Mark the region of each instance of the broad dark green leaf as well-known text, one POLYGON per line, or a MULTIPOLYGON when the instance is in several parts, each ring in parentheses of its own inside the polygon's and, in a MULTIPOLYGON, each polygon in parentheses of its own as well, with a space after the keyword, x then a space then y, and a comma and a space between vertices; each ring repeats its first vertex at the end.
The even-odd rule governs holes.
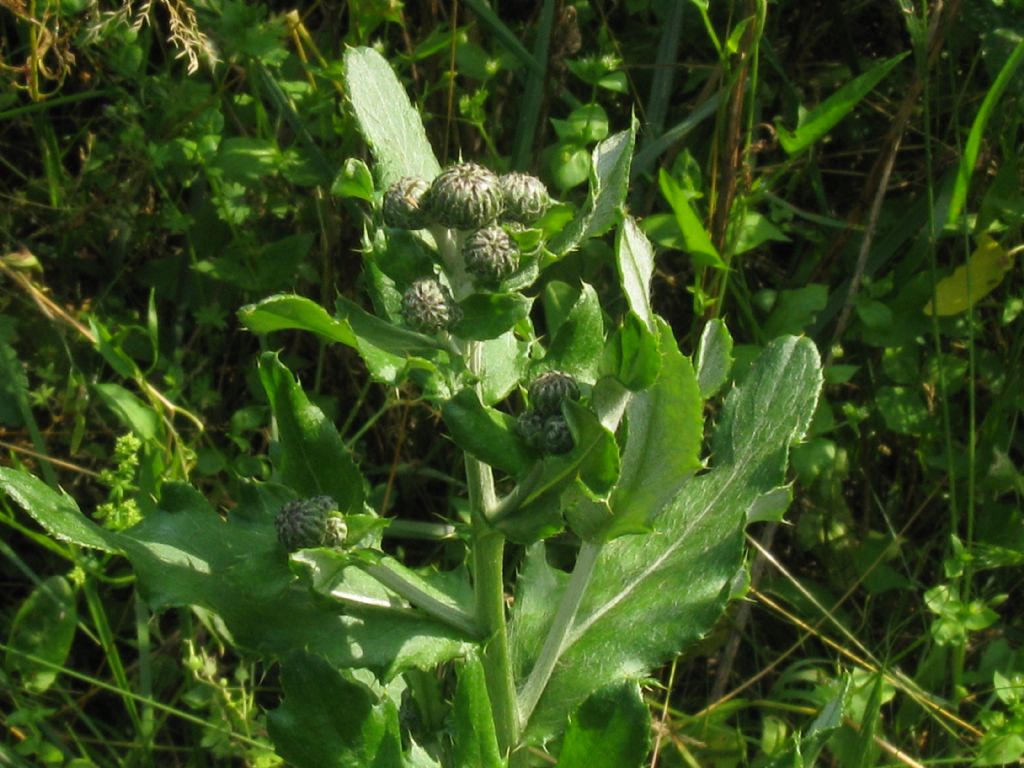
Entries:
POLYGON ((77 622, 77 612, 74 592, 64 576, 53 575, 39 583, 19 607, 11 625, 5 668, 30 693, 37 694, 46 691, 56 679, 58 673, 51 665, 60 666, 64 664, 74 638, 77 622), (45 663, 37 662, 27 656, 37 657, 45 663))
POLYGON ((421 617, 369 611, 325 612, 322 598, 303 585, 291 570, 286 552, 277 541, 273 520, 280 507, 293 496, 282 488, 268 485, 248 486, 226 521, 193 489, 180 485, 165 486, 159 509, 119 538, 138 575, 140 587, 154 609, 197 604, 219 614, 238 646, 276 659, 302 647, 338 666, 371 668, 389 676, 409 667, 429 668, 463 653, 466 642, 453 630, 421 617))
POLYGON ((397 707, 388 697, 377 695, 362 683, 349 679, 321 657, 297 651, 281 661, 281 677, 285 703, 268 713, 268 729, 278 754, 297 768, 403 768, 402 746, 397 707))
POLYGON ((265 353, 260 360, 260 376, 276 420, 280 443, 280 456, 276 463, 282 481, 303 496, 328 495, 336 501, 343 512, 358 512, 362 509, 364 494, 364 481, 335 427, 317 407, 311 403, 290 371, 282 364, 274 353, 265 353))
POLYGON ((477 293, 469 296, 458 304, 463 312, 463 319, 450 331, 461 339, 487 340, 499 337, 528 315, 533 300, 517 293, 477 293))
POLYGON ((500 753, 482 664, 475 655, 470 655, 463 663, 459 669, 453 708, 454 765, 478 768, 498 768, 507 764, 500 753))
POLYGON ((581 291, 554 335, 545 357, 539 367, 543 370, 560 370, 576 377, 580 382, 593 383, 598 376, 601 357, 604 345, 603 317, 599 300, 593 287, 584 283, 581 291))
POLYGON ((826 307, 828 296, 828 289, 826 285, 810 283, 800 288, 780 291, 771 313, 763 325, 763 332, 769 338, 779 335, 800 333, 814 322, 817 314, 826 307))
POLYGON ((700 454, 703 438, 703 405, 690 359, 681 354, 668 325, 659 319, 661 367, 654 386, 634 395, 626 408, 628 435, 623 456, 621 477, 610 500, 613 518, 606 532, 608 538, 644 531, 701 465, 700 454))
POLYGON ((717 318, 709 321, 705 326, 702 332, 697 355, 697 376, 701 395, 705 400, 713 397, 727 381, 732 364, 732 338, 724 323, 717 318))
POLYGON ((804 115, 796 129, 792 131, 777 122, 776 127, 779 142, 788 155, 793 155, 811 146, 820 139, 854 109, 856 105, 908 55, 908 50, 896 56, 878 63, 868 71, 853 79, 804 115))
POLYGON ((557 255, 563 255, 577 246, 583 239, 602 235, 619 222, 628 187, 629 175, 638 124, 634 116, 629 130, 615 134, 599 143, 593 152, 591 159, 589 197, 583 208, 569 224, 549 242, 548 248, 557 255))
POLYGON ((193 488, 169 483, 163 486, 159 508, 123 534, 106 530, 81 515, 72 499, 57 494, 31 475, 0 467, 0 486, 54 537, 83 546, 127 555, 137 573, 139 588, 154 609, 197 604, 219 615, 238 646, 274 658, 303 647, 339 666, 367 667, 391 676, 408 667, 428 668, 465 653, 465 639, 452 629, 418 617, 351 613, 339 614, 323 610, 322 600, 298 582, 276 537, 273 520, 280 507, 294 496, 278 485, 246 486, 226 522, 193 488))
POLYGON ((636 682, 626 681, 595 692, 570 716, 558 763, 559 768, 627 768, 643 765, 650 745, 650 713, 636 682))
POLYGON ((344 55, 345 80, 348 96, 361 130, 375 157, 382 188, 386 188, 402 177, 411 176, 430 181, 441 171, 427 138, 420 117, 386 59, 371 48, 349 48, 344 55))
POLYGON ((633 313, 642 320, 650 330, 654 330, 654 318, 650 303, 650 284, 654 269, 654 253, 652 245, 631 215, 627 216, 618 230, 615 247, 616 260, 621 286, 633 313))
MULTIPOLYGON (((595 691, 622 679, 634 679, 698 640, 711 629, 729 599, 732 581, 743 563, 743 533, 748 509, 761 495, 782 484, 789 446, 804 434, 813 413, 821 383, 820 359, 809 339, 785 338, 772 342, 752 367, 742 387, 732 390, 723 407, 712 445, 713 468, 686 483, 655 520, 652 533, 618 538, 604 545, 553 674, 525 730, 529 741, 544 740, 558 733, 570 712, 595 691)), ((568 576, 547 565, 540 545, 531 549, 520 578, 513 610, 513 656, 517 677, 522 680, 534 664, 568 576)))
POLYGON ((325 309, 317 303, 307 298, 292 294, 278 294, 241 308, 238 312, 239 321, 253 332, 263 334, 286 329, 302 330, 312 332, 329 341, 337 342, 352 347, 356 347, 356 338, 348 324, 329 315, 325 309))
POLYGON ((514 476, 520 476, 537 461, 537 457, 525 446, 514 430, 515 420, 510 416, 494 409, 483 406, 474 390, 464 389, 442 405, 442 416, 451 436, 459 447, 479 460, 514 476))

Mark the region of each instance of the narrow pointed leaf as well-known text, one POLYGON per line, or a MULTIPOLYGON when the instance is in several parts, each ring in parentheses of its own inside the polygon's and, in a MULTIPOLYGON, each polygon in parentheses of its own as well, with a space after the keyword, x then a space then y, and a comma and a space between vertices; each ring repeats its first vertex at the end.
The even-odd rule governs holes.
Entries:
POLYGON ((260 362, 260 376, 272 407, 280 436, 281 450, 278 469, 284 482, 303 496, 328 495, 336 501, 342 511, 355 512, 362 510, 364 494, 364 481, 335 427, 317 407, 311 403, 292 374, 272 352, 263 355, 260 362))
POLYGON ((697 355, 697 375, 701 395, 705 400, 713 397, 727 381, 732 362, 732 353, 733 341, 724 323, 718 319, 712 319, 705 326, 702 332, 697 355))
POLYGON ((792 155, 806 149, 819 140, 853 110, 855 106, 875 88, 910 52, 903 52, 897 56, 884 60, 843 86, 806 114, 796 129, 791 131, 780 124, 776 125, 779 142, 788 155, 792 155))
POLYGON ((616 259, 621 284, 631 310, 645 323, 650 330, 654 331, 654 318, 650 303, 650 284, 654 269, 654 253, 652 245, 635 220, 630 216, 626 216, 616 238, 616 259))
POLYGON ((79 545, 108 552, 119 552, 118 535, 101 527, 83 515, 75 502, 70 496, 56 492, 39 479, 25 472, 0 466, 0 488, 53 536, 59 540, 72 542, 79 545))
POLYGON ((355 336, 346 322, 330 316, 324 308, 308 298, 291 294, 279 294, 241 308, 238 312, 239 321, 254 333, 264 334, 279 330, 291 329, 308 331, 318 335, 325 340, 337 342, 350 347, 356 347, 355 336))
POLYGON ((475 655, 470 655, 462 665, 459 671, 453 708, 454 764, 460 766, 472 766, 482 768, 498 768, 506 764, 499 751, 495 727, 482 664, 475 655))
POLYGON ((619 221, 626 196, 638 122, 633 118, 630 129, 613 135, 599 143, 592 153, 590 175, 590 194, 587 202, 573 220, 556 236, 548 243, 548 248, 557 255, 563 255, 579 245, 584 239, 604 234, 619 221))

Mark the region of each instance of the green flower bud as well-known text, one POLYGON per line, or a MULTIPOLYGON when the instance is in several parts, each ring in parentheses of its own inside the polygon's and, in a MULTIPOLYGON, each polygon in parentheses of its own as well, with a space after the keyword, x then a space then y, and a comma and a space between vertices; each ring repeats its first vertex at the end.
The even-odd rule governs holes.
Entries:
POLYGON ((560 371, 551 370, 542 374, 530 384, 528 392, 530 405, 536 412, 544 416, 560 415, 562 402, 567 399, 578 400, 580 395, 579 388, 573 377, 560 371))
POLYGON ((432 333, 452 327, 462 319, 462 313, 448 289, 435 278, 422 278, 414 282, 405 292, 402 299, 403 315, 408 325, 415 330, 426 333, 432 333))
POLYGON ((276 515, 275 523, 278 539, 288 552, 293 552, 304 548, 326 546, 338 546, 343 543, 347 532, 347 526, 333 499, 328 496, 319 496, 311 498, 287 502, 276 515))
POLYGON ((385 224, 391 227, 410 230, 426 228, 431 223, 429 210, 426 203, 430 185, 424 180, 412 177, 404 177, 391 185, 385 192, 383 202, 383 216, 385 224))
POLYGON ((470 230, 481 228, 498 218, 502 211, 503 197, 497 176, 490 171, 474 163, 459 163, 445 170, 431 184, 429 195, 429 206, 436 222, 448 228, 470 230))
POLYGON ((502 190, 505 210, 504 218, 524 224, 531 224, 537 221, 547 210, 550 200, 546 187, 538 178, 528 174, 513 171, 498 178, 502 190))
POLYGON ((515 242, 500 225, 493 224, 473 232, 465 241, 462 251, 466 271, 482 283, 496 284, 516 270, 519 262, 519 254, 515 242))
POLYGON ((544 422, 541 443, 542 450, 549 454, 563 454, 571 451, 574 446, 573 438, 566 419, 560 414, 547 417, 544 422))
POLYGON ((544 418, 533 411, 529 410, 520 414, 517 418, 515 429, 517 433, 523 438, 528 445, 538 450, 543 450, 543 439, 544 418))

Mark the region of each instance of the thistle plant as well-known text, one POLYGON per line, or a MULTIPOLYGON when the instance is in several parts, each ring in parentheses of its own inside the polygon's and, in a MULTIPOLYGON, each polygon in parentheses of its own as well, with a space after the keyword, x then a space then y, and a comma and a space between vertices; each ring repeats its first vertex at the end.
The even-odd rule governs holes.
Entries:
POLYGON ((788 449, 807 430, 821 382, 819 357, 809 340, 784 336, 767 344, 739 382, 728 388, 731 340, 720 321, 707 324, 693 363, 651 304, 654 249, 624 207, 637 125, 603 140, 593 152, 589 197, 567 216, 545 216, 551 203, 541 181, 464 162, 440 168, 417 115, 387 63, 371 49, 351 49, 346 56, 346 91, 371 153, 378 198, 367 210, 366 260, 379 279, 367 281, 370 303, 339 297, 333 312, 297 295, 275 295, 239 311, 240 321, 255 334, 299 330, 356 350, 374 380, 385 387, 411 383, 440 417, 439 428, 462 457, 467 512, 436 523, 390 516, 373 506, 368 482, 331 420, 310 401, 299 382, 272 351, 261 356, 258 371, 277 426, 273 482, 248 484, 225 520, 190 486, 164 485, 158 509, 126 532, 101 528, 80 513, 74 501, 25 474, 0 468, 0 486, 55 535, 130 559, 151 608, 192 605, 217 614, 238 646, 279 665, 283 701, 268 714, 270 733, 280 757, 299 768, 339 765, 408 766, 589 766, 598 754, 610 765, 640 765, 648 749, 649 719, 639 680, 705 636, 744 587, 744 529, 752 521, 781 518, 789 496, 784 485, 788 449), (589 238, 613 237, 615 285, 598 287, 548 270, 589 238), (391 553, 408 536, 456 538, 464 544, 464 560, 454 568, 411 568, 391 553), (703 458, 705 401, 722 396, 708 456, 703 458), (550 565, 546 549, 555 536, 573 551, 568 572, 550 565))

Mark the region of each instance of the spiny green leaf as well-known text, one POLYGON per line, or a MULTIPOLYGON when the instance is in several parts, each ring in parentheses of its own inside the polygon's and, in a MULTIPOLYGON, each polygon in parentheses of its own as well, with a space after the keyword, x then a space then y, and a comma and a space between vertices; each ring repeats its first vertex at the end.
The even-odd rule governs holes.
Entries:
MULTIPOLYGON (((788 337, 772 342, 754 365, 743 385, 729 393, 713 441, 713 468, 687 482, 656 519, 651 534, 621 537, 603 546, 573 625, 563 643, 558 662, 525 731, 530 741, 547 739, 560 731, 567 715, 593 692, 616 681, 641 675, 708 633, 729 599, 731 583, 743 562, 743 533, 748 508, 763 494, 782 483, 789 446, 805 433, 813 413, 821 383, 820 359, 810 340, 788 337)), ((568 576, 548 567, 539 544, 532 549, 520 579, 513 611, 513 656, 517 677, 522 680, 534 664, 568 576)))
POLYGON ((382 189, 403 177, 410 176, 430 181, 439 174, 440 168, 426 135, 420 118, 387 60, 371 48, 350 48, 344 55, 345 81, 349 98, 362 132, 376 159, 382 189))

